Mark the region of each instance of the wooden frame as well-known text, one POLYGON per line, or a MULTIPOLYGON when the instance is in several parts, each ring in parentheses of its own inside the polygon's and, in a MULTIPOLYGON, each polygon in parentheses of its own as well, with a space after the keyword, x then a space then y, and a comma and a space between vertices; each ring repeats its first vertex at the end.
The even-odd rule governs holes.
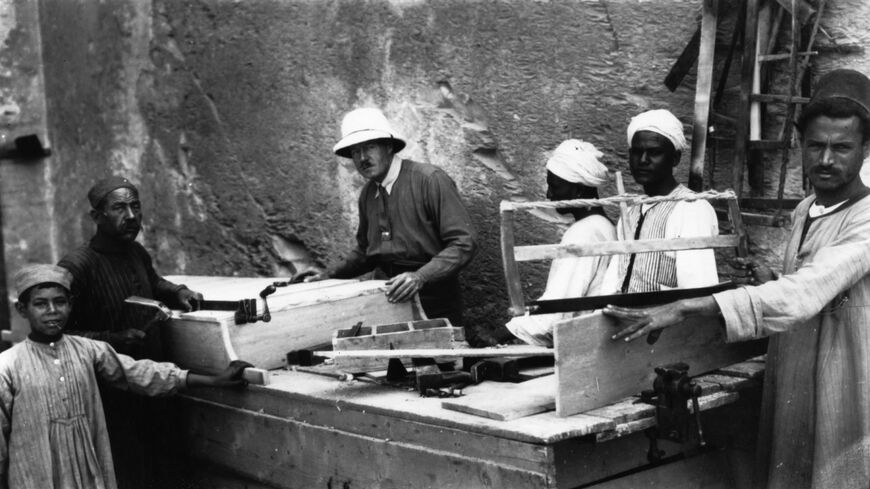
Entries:
MULTIPOLYGON (((511 315, 518 316, 527 312, 517 262, 549 259, 572 256, 600 256, 607 255, 731 247, 736 248, 738 256, 746 256, 748 252, 747 236, 744 229, 736 195, 731 191, 721 192, 707 191, 684 198, 650 197, 626 194, 600 199, 579 199, 562 201, 520 202, 502 201, 500 207, 502 257, 511 315), (733 230, 733 234, 707 237, 600 242, 586 245, 566 244, 553 244, 516 246, 513 227, 515 211, 542 208, 597 207, 611 205, 619 206, 623 215, 629 205, 669 201, 714 200, 726 200, 728 204, 728 215, 733 230)), ((621 177, 617 174, 617 184, 621 184, 621 177)))

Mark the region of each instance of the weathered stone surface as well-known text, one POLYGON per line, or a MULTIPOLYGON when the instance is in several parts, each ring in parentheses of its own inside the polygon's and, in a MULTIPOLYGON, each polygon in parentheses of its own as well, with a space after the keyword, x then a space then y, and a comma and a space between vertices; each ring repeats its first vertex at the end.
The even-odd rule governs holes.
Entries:
MULTIPOLYGON (((589 140, 601 149, 610 167, 626 171, 625 126, 632 115, 649 108, 670 107, 690 128, 694 74, 673 94, 661 82, 697 26, 698 2, 683 0, 644 1, 636 0, 553 2, 400 1, 204 0, 195 1, 139 0, 84 1, 41 0, 39 16, 49 131, 54 151, 47 178, 55 187, 50 206, 60 255, 82 242, 92 234, 84 193, 94 180, 109 172, 122 173, 141 183, 146 216, 143 240, 161 272, 218 275, 288 274, 299 267, 336 262, 353 243, 357 195, 362 182, 350 164, 331 154, 342 114, 359 106, 380 105, 409 141, 405 156, 441 166, 455 179, 480 234, 482 252, 464 275, 469 323, 491 340, 501 335, 507 305, 498 244, 498 202, 502 199, 543 199, 545 154, 568 136, 589 140)), ((864 35, 869 16, 852 13, 869 7, 859 0, 836 0, 825 23, 828 33, 842 26, 843 36, 864 35)), ((523 215, 516 234, 520 243, 557 241, 559 226, 523 215)), ((546 265, 522 266, 529 296, 540 293, 546 265)), ((823 62, 841 66, 860 60, 867 68, 867 55, 859 53, 823 62)), ((718 189, 728 185, 730 176, 716 179, 718 189)), ((626 172, 628 191, 638 190, 626 172)), ((33 233, 26 241, 36 243, 43 237, 33 233)), ((17 0, 0 0, 0 5, 17 5, 17 0)), ((722 156, 717 165, 727 166, 731 160, 722 156)), ((677 169, 685 182, 686 164, 677 169)))

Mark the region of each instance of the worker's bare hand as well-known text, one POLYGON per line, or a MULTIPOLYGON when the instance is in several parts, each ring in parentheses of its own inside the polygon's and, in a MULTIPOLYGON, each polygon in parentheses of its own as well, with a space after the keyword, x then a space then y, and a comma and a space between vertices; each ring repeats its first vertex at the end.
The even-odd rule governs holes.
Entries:
POLYGON ((734 271, 731 275, 731 279, 734 283, 744 285, 759 285, 775 279, 776 277, 774 273, 770 268, 751 259, 740 257, 735 257, 727 261, 729 265, 734 271))
POLYGON ((202 301, 204 296, 201 293, 193 291, 185 287, 183 287, 176 292, 176 300, 182 309, 188 312, 193 310, 195 307, 195 302, 202 301))
POLYGON ((127 346, 141 344, 146 336, 146 332, 135 328, 129 328, 127 329, 109 333, 108 338, 108 342, 113 345, 118 345, 127 346))
POLYGON ((387 289, 386 294, 390 303, 404 302, 409 300, 423 287, 423 281, 417 273, 413 272, 405 272, 389 279, 386 283, 387 289))
POLYGON ((226 369, 214 378, 214 386, 219 387, 232 387, 243 386, 247 383, 243 378, 243 373, 245 368, 252 368, 255 366, 245 361, 238 360, 234 360, 225 368, 226 369))
POLYGON ((310 269, 299 273, 293 276, 291 280, 292 283, 305 282, 313 282, 325 280, 330 278, 328 270, 310 269))
POLYGON ((630 342, 635 339, 654 332, 656 340, 660 333, 658 331, 681 322, 686 318, 678 302, 654 307, 639 309, 608 305, 603 310, 603 314, 619 319, 618 324, 623 328, 611 337, 615 340, 623 339, 630 342))

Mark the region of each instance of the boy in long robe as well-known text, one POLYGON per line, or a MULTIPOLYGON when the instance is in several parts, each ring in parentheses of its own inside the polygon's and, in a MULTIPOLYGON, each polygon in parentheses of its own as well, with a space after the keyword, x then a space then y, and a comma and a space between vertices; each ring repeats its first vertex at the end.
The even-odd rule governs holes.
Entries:
POLYGON ((118 353, 107 343, 78 336, 67 336, 62 333, 72 309, 70 291, 72 276, 66 269, 52 265, 33 265, 20 270, 14 277, 18 299, 15 309, 30 322, 31 331, 27 339, 0 354, 0 487, 33 489, 76 488, 116 489, 116 484, 111 453, 98 386, 98 379, 114 387, 150 396, 169 395, 190 386, 239 386, 244 362, 236 362, 218 376, 205 376, 187 372, 170 363, 139 360, 118 353))

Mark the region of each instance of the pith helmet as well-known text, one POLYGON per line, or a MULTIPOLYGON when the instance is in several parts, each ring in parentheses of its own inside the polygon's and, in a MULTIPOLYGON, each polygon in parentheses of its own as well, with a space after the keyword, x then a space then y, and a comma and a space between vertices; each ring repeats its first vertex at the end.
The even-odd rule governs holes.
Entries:
POLYGON ((333 148, 334 153, 345 158, 351 158, 350 149, 353 146, 363 142, 381 139, 393 139, 394 152, 398 152, 405 147, 406 143, 392 128, 389 122, 381 111, 375 108, 359 108, 348 113, 344 116, 341 126, 341 139, 333 148))

